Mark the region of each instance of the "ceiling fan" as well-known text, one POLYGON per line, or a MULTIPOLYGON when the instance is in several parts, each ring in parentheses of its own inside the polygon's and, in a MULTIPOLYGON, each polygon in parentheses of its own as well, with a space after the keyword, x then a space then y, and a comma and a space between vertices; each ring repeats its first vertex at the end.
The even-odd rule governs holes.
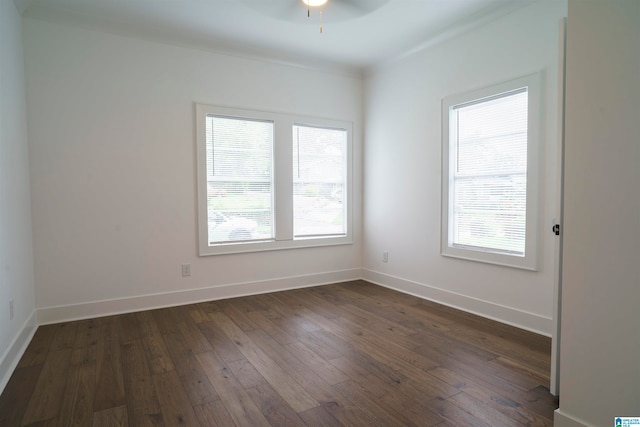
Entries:
POLYGON ((309 20, 309 16, 313 15, 314 10, 322 11, 323 19, 326 23, 346 21, 359 18, 378 9, 390 0, 271 0, 267 1, 263 0, 241 0, 242 3, 268 17, 279 20, 303 24, 308 24, 309 20))

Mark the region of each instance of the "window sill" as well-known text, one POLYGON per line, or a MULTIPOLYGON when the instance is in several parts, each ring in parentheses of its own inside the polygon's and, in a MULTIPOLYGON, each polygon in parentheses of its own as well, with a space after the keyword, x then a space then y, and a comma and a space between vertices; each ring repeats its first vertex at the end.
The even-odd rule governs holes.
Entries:
POLYGON ((199 255, 204 256, 225 255, 257 252, 306 248, 345 245, 349 245, 353 243, 351 236, 342 236, 340 237, 312 238, 303 238, 294 240, 278 241, 274 240, 253 242, 237 243, 233 243, 201 246, 199 255))
POLYGON ((498 253, 489 251, 473 250, 448 246, 443 248, 442 247, 441 256, 456 258, 471 261, 497 265, 506 267, 522 269, 532 271, 537 271, 536 258, 532 256, 527 257, 525 256, 510 255, 502 253, 498 253))

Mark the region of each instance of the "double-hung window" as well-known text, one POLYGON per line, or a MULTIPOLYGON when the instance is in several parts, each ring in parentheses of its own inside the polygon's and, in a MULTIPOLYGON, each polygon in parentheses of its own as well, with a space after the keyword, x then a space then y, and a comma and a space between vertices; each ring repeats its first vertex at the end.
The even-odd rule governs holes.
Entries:
POLYGON ((286 114, 196 104, 198 183, 198 219, 200 255, 209 255, 351 243, 351 179, 352 123, 286 114))
POLYGON ((537 262, 538 156, 539 75, 534 75, 464 94, 448 97, 443 100, 443 187, 441 251, 443 255, 534 270, 537 262))
POLYGON ((336 129, 296 124, 293 127, 293 188, 294 232, 294 238, 306 238, 336 236, 345 235, 347 230, 345 203, 345 178, 347 174, 347 167, 346 158, 348 133, 346 129, 336 129))

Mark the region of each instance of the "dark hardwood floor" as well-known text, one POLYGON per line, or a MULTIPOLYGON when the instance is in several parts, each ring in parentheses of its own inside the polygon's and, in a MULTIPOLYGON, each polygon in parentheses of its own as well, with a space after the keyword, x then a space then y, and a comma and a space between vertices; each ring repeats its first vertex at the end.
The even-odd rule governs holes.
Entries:
POLYGON ((361 281, 182 306, 40 327, 0 398, 0 426, 174 426, 413 426, 550 426, 558 402, 548 392, 550 364, 550 339, 361 281))

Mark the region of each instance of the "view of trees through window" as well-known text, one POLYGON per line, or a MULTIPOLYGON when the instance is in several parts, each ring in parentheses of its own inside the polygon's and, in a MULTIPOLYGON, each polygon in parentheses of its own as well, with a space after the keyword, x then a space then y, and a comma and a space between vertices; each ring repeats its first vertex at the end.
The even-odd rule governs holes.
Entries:
POLYGON ((351 187, 352 122, 281 113, 200 104, 196 104, 198 239, 199 252, 201 256, 352 244, 351 226, 352 210, 350 205, 351 187))
POLYGON ((344 199, 345 195, 347 130, 293 125, 293 178, 294 236, 300 237, 342 235, 346 234, 346 213, 344 199))
POLYGON ((452 113, 455 132, 455 161, 453 177, 453 244, 494 250, 523 255, 525 250, 527 171, 527 127, 528 95, 525 89, 454 108, 452 113))
POLYGON ((273 200, 272 155, 274 134, 272 122, 208 115, 206 122, 206 149, 208 232, 210 243, 219 243, 229 241, 244 241, 270 239, 274 237, 273 214, 273 200))
MULTIPOLYGON (((206 143, 208 233, 209 244, 244 241, 269 240, 275 238, 274 221, 274 197, 273 162, 274 122, 231 117, 207 115, 205 135, 206 143)), ((292 130, 293 186, 293 217, 294 237, 301 238, 346 235, 346 207, 344 202, 346 178, 347 130, 299 125, 293 125, 292 130)))

